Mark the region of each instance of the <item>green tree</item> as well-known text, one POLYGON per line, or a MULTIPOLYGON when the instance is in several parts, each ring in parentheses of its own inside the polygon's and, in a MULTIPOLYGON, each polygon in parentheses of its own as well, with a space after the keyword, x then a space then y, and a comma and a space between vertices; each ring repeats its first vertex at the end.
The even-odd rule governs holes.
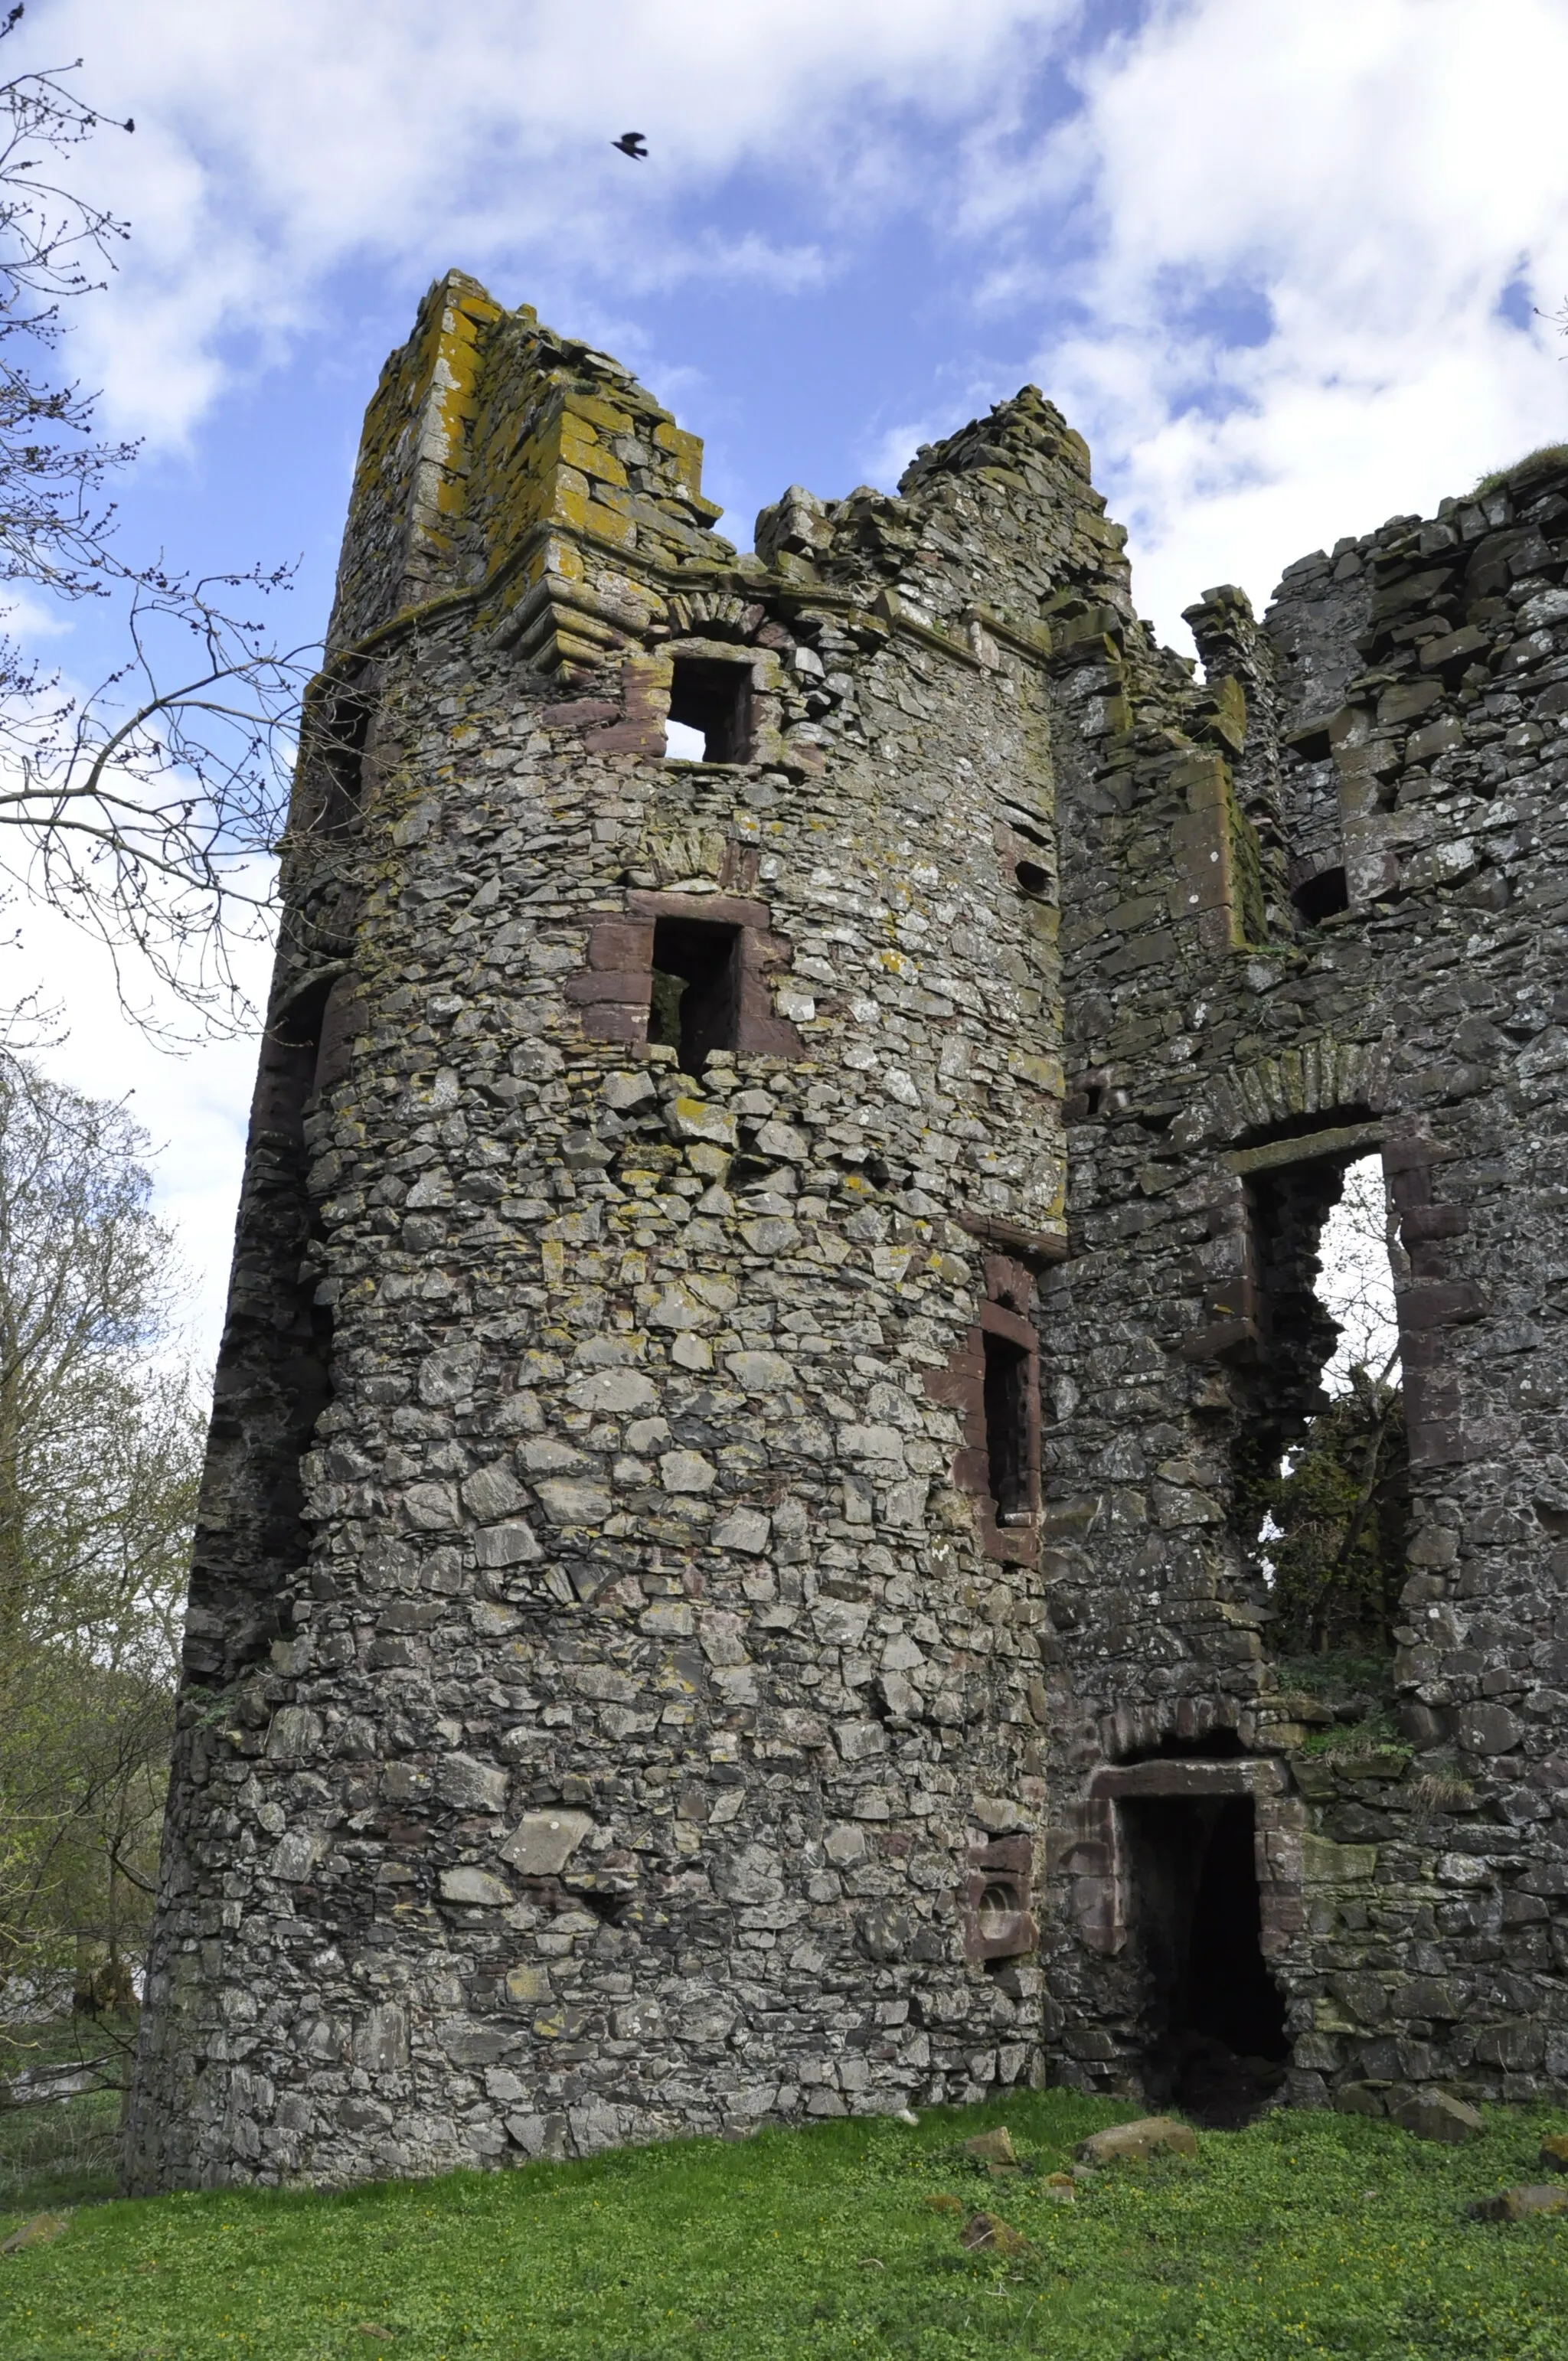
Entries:
POLYGON ((1408 1566, 1409 1475, 1401 1389, 1357 1366, 1351 1370, 1349 1387, 1313 1417, 1281 1473, 1253 1487, 1247 1510, 1264 1523, 1261 1548, 1272 1567, 1272 1600, 1277 1619, 1271 1632, 1271 1649, 1285 1657, 1342 1650, 1381 1652, 1389 1649, 1408 1566))
POLYGON ((203 1435, 192 1371, 176 1357, 171 1314, 182 1284, 170 1235, 150 1212, 145 1138, 121 1108, 79 1096, 17 1060, 0 1057, 0 1988, 9 1995, 8 2015, 38 2010, 71 1979, 88 2000, 124 2000, 149 1911, 167 1765, 179 1625, 203 1435))

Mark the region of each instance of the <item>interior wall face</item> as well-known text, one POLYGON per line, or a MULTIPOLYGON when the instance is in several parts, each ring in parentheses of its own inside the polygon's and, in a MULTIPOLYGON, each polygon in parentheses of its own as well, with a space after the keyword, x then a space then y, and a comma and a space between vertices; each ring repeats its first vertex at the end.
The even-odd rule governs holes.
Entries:
POLYGON ((369 409, 322 696, 356 709, 353 760, 306 737, 220 1374, 129 2152, 130 2187, 352 2180, 980 2095, 1026 2079, 1135 2090, 1147 2039, 1123 1823, 1132 1797, 1252 1813, 1262 1954, 1285 2002, 1297 2101, 1431 2080, 1516 2096, 1568 2080, 1559 1758, 1568 1699, 1557 1313, 1562 1023, 1559 708, 1568 710, 1568 500, 1552 475, 1303 561, 1261 628, 1232 590, 1194 610, 1207 681, 1146 638, 1080 442, 1033 389, 916 460, 897 497, 786 493, 738 558, 700 492, 700 448, 620 368, 454 276, 434 290, 369 409), (1416 1505, 1398 1670, 1409 1746, 1330 1765, 1269 1660, 1267 1598, 1231 1512, 1249 1421, 1308 1399, 1256 1204, 1316 1202, 1324 1173, 1373 1147, 1385 1156, 1409 1266, 1400 1300, 1416 1505), (742 675, 721 763, 664 758, 673 684, 742 675), (653 996, 656 937, 702 971, 703 928, 726 930, 685 1073, 653 996), (1006 1453, 986 1437, 987 1337, 1023 1356, 1006 1453), (1337 853, 1350 906, 1307 927, 1290 893, 1337 853), (302 1078, 299 1011, 321 1026, 302 1078))

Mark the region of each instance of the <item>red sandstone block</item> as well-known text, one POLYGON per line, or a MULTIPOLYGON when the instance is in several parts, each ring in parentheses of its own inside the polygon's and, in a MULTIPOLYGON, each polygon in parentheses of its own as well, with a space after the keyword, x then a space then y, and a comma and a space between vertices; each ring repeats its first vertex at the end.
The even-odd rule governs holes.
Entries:
POLYGON ((1468 1215, 1463 1207, 1451 1204, 1423 1204, 1412 1206, 1402 1213, 1400 1223, 1401 1236, 1407 1245, 1463 1235, 1468 1228, 1468 1215))
POLYGON ((1398 1293, 1397 1301, 1401 1330, 1428 1328, 1470 1322, 1480 1317, 1485 1304, 1480 1291, 1473 1281, 1458 1281, 1443 1283, 1420 1283, 1398 1293))
POLYGON ((652 977, 649 970, 603 972, 594 969, 570 976, 565 980, 564 992, 567 1000, 580 1003, 618 1002, 632 1005, 646 1005, 651 997, 652 977))
POLYGON ((772 913, 767 904, 726 895, 698 895, 635 889, 627 894, 627 909, 630 918, 652 920, 667 917, 696 919, 712 924, 731 926, 764 934, 771 922, 772 913))
POLYGON ((648 1015, 647 1007, 634 1007, 620 1004, 603 1004, 587 1007, 583 1011, 581 1030, 587 1038, 646 1045, 648 1015))
POLYGON ((999 1335, 1032 1353, 1037 1351, 1037 1337, 1035 1330, 1028 1321, 1001 1304, 986 1301, 979 1306, 981 1327, 987 1333, 999 1335))
POLYGON ((576 726, 617 719, 620 709, 615 702, 604 699, 579 698, 543 708, 541 717, 548 727, 576 726))
POLYGON ((1437 1466, 1461 1464, 1474 1455, 1461 1421, 1408 1422, 1409 1455, 1412 1466, 1437 1466))
POLYGON ((663 724, 643 720, 624 720, 609 726, 591 731, 585 741, 587 751, 600 753, 623 752, 662 755, 664 748, 663 724))
POLYGON ((609 918, 599 922, 592 928, 588 946, 588 965, 599 971, 636 972, 651 967, 653 929, 649 924, 609 918))

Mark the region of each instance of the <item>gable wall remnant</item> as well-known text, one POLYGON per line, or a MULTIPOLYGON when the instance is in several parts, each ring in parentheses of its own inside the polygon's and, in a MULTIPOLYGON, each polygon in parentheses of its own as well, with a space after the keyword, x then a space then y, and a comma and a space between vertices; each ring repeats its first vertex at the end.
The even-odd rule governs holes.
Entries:
POLYGON ((352 766, 306 730, 203 1516, 130 2150, 131 2187, 344 2180, 978 2095, 1027 2079, 1132 2091, 1146 2070, 1149 2006, 1125 1823, 1147 1793, 1245 1798, 1299 2101, 1425 2083, 1518 2096, 1568 2083, 1568 1854, 1557 1813, 1567 1719, 1557 1110, 1568 1059, 1559 708, 1568 708, 1568 505, 1561 470, 1387 528, 1293 568, 1264 622, 1228 588, 1193 610, 1205 678, 1149 640, 1080 440, 1033 389, 916 458, 897 495, 787 493, 738 557, 700 491, 700 447, 616 365, 454 275, 434 290, 369 410, 319 709, 354 712, 352 766), (1311 1401, 1283 1290, 1346 1158, 1381 1151, 1399 1213, 1414 1531, 1398 1665, 1407 1747, 1354 1761, 1303 1752, 1308 1713, 1270 1660, 1268 1595, 1233 1513, 1238 1458, 1311 1401), (733 939, 727 1040, 682 1073, 652 962, 661 923, 733 939), (738 761, 663 758, 672 684, 741 667, 738 761), (1015 1478, 999 1516, 984 1430, 988 1334, 1017 1353, 1015 1478), (1269 1243, 1257 1207, 1290 1202, 1303 1242, 1269 1243))

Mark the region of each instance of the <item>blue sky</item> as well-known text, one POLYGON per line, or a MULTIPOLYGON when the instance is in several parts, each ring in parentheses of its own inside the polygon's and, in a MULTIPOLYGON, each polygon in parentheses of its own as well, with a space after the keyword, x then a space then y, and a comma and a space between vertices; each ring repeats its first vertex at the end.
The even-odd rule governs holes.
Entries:
MULTIPOLYGON (((1260 605, 1291 557, 1437 498, 1568 428, 1567 346, 1534 312, 1568 295, 1568 178, 1561 166, 1568 0, 30 0, 13 62, 85 60, 81 87, 108 112, 136 115, 134 137, 104 133, 82 159, 83 180, 134 227, 116 283, 82 313, 72 359, 115 429, 147 438, 121 501, 127 544, 203 566, 300 556, 293 630, 308 637, 324 618, 360 412, 428 280, 453 263, 621 357, 707 444, 707 487, 744 544, 757 508, 795 479, 825 495, 894 478, 913 447, 1032 379, 1059 402, 1093 447, 1098 482, 1130 533, 1140 606, 1180 645, 1179 608, 1213 581, 1240 580, 1260 605), (629 126, 648 134, 650 161, 628 162, 609 143, 629 126)), ((221 1295, 252 1048, 231 1044, 171 1062, 125 1033, 93 960, 26 913, 17 978, 42 976, 71 1026, 53 1062, 92 1089, 133 1087, 161 1147, 159 1180, 201 1283, 204 1336, 221 1295)), ((105 651, 81 618, 49 650, 83 677, 105 651)))

